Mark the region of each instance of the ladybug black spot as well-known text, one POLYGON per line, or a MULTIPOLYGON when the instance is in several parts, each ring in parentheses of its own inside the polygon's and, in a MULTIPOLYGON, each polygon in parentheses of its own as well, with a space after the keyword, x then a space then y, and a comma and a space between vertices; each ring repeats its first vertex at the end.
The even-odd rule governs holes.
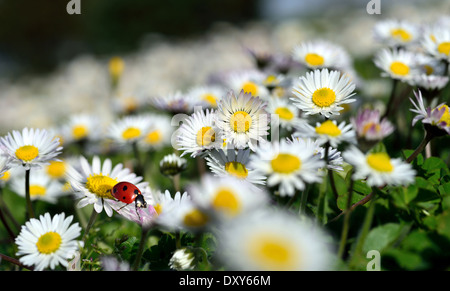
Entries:
POLYGON ((125 198, 127 197, 123 196, 123 200, 127 199, 125 198))
POLYGON ((127 190, 127 186, 125 186, 127 185, 123 186, 123 191, 126 191, 127 190))
POLYGON ((135 189, 134 192, 137 196, 139 194, 139 190, 135 189))

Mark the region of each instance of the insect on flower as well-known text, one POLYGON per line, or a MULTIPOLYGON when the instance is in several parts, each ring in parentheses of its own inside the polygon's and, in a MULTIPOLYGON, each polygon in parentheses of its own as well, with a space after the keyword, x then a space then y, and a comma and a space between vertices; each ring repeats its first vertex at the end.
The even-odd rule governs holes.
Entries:
POLYGON ((137 211, 138 208, 147 208, 147 203, 144 198, 140 190, 134 184, 127 182, 119 182, 112 188, 111 192, 114 197, 120 201, 126 204, 117 211, 119 211, 124 207, 134 202, 135 202, 136 213, 140 214, 137 211))

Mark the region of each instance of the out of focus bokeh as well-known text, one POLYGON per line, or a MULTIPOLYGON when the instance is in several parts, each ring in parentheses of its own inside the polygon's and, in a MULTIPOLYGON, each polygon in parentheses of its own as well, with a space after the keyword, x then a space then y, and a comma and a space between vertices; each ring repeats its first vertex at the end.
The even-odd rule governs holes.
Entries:
POLYGON ((289 55, 296 44, 309 39, 324 38, 342 45, 351 53, 357 73, 363 78, 372 77, 379 72, 362 62, 371 57, 378 47, 372 38, 372 28, 375 22, 381 19, 394 18, 423 23, 431 22, 445 11, 450 11, 450 1, 380 1, 381 14, 369 14, 366 9, 369 0, 326 1, 302 0, 217 0, 211 1, 191 0, 187 1, 109 0, 81 0, 81 14, 68 15, 66 8, 69 0, 1 0, 0 8, 0 105, 4 110, 0 117, 0 131, 4 132, 26 126, 45 127, 72 113, 85 110, 92 111, 101 106, 96 100, 100 100, 108 92, 101 87, 107 85, 107 61, 114 56, 119 56, 125 60, 126 64, 122 91, 130 94, 138 89, 148 95, 165 94, 203 82, 214 72, 250 67, 254 65, 244 48, 281 53, 289 55))

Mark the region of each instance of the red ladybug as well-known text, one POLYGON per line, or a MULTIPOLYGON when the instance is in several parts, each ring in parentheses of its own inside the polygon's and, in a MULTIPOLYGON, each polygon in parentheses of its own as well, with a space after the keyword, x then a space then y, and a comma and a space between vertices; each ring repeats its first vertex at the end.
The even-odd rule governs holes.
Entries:
MULTIPOLYGON (((147 204, 141 192, 134 184, 127 182, 120 182, 114 186, 111 191, 113 196, 120 201, 126 203, 127 205, 133 203, 133 200, 135 203, 136 211, 136 213, 138 208, 146 208, 147 204)), ((126 206, 125 204, 122 208, 126 206)))

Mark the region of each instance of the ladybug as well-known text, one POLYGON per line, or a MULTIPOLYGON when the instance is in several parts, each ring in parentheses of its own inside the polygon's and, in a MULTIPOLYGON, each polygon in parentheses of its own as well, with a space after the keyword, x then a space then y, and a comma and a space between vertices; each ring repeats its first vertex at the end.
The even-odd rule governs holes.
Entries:
POLYGON ((113 196, 120 201, 126 203, 121 209, 127 205, 133 203, 133 200, 135 203, 136 211, 136 213, 138 208, 146 208, 147 204, 141 192, 134 184, 127 182, 119 182, 113 187, 111 191, 113 196))

